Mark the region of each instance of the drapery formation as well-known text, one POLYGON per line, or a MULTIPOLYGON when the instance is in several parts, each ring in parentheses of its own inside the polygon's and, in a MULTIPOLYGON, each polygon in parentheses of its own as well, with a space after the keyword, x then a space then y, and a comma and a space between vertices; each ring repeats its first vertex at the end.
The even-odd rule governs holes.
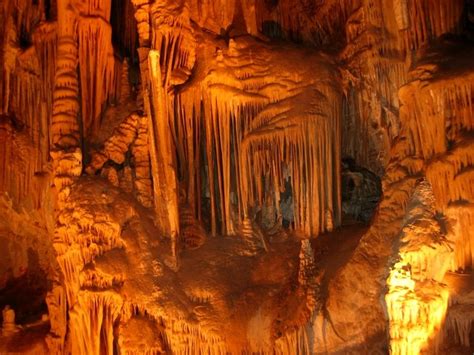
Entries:
MULTIPOLYGON (((196 218, 202 220, 203 198, 209 198, 211 234, 234 234, 239 224, 250 217, 269 200, 279 214, 280 194, 285 188, 285 182, 288 178, 293 188, 294 227, 312 236, 333 228, 340 223, 339 149, 340 135, 340 91, 332 64, 323 56, 311 55, 312 66, 297 66, 298 55, 309 55, 302 51, 287 59, 282 50, 244 38, 230 41, 228 45, 205 34, 196 34, 198 41, 194 39, 186 4, 180 6, 158 2, 151 5, 152 45, 158 52, 141 49, 143 62, 150 61, 153 81, 148 85, 152 95, 148 105, 155 125, 167 120, 166 126, 155 127, 152 138, 163 152, 154 171, 155 191, 155 201, 160 200, 167 194, 166 201, 176 201, 179 193, 185 193, 185 202, 193 211, 196 218), (169 167, 176 171, 176 177, 166 179, 158 174, 165 174, 169 167), (181 185, 181 192, 175 186, 177 179, 181 185)), ((165 211, 158 211, 159 216, 174 215, 175 222, 164 225, 177 225, 177 207, 167 207, 165 211)), ((148 36, 141 34, 142 43, 146 44, 148 36)), ((139 7, 137 14, 140 28, 141 11, 139 7)))
POLYGON ((303 230, 308 234, 317 234, 339 223, 338 180, 332 178, 338 175, 339 164, 335 164, 340 155, 337 149, 325 149, 325 143, 339 142, 339 115, 337 103, 340 99, 338 88, 332 85, 333 74, 328 63, 316 55, 313 60, 322 63, 316 68, 294 68, 291 58, 280 60, 273 49, 260 49, 250 41, 241 43, 231 41, 228 49, 218 53, 213 64, 202 82, 193 83, 177 94, 177 101, 183 108, 177 111, 177 139, 184 148, 179 160, 192 183, 188 188, 188 201, 196 207, 201 188, 199 162, 201 145, 205 146, 204 162, 207 167, 212 220, 212 230, 216 231, 216 215, 220 212, 221 234, 234 234, 237 223, 251 217, 258 207, 263 208, 267 199, 279 210, 280 193, 285 187, 285 179, 289 177, 294 191, 295 228, 303 230), (305 82, 303 78, 313 77, 311 73, 312 69, 318 72, 313 79, 305 82), (259 58, 255 59, 252 54, 259 52, 259 58), (268 61, 274 63, 272 67, 267 66, 268 61))

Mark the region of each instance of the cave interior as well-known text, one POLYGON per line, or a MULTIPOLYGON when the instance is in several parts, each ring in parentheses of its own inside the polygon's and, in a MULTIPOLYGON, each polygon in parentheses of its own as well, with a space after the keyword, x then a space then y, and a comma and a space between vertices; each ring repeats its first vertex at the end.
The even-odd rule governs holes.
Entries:
POLYGON ((1 0, 0 13, 0 354, 110 355, 115 354, 387 354, 474 354, 474 0, 1 0))

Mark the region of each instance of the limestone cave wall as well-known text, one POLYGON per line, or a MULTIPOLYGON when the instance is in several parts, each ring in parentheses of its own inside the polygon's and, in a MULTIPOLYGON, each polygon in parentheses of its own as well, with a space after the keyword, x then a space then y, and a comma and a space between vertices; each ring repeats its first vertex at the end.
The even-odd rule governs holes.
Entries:
POLYGON ((215 354, 232 353, 293 354, 386 353, 392 354, 471 353, 474 346, 474 204, 474 45, 474 3, 470 0, 33 0, 5 0, 0 6, 0 243, 0 299, 1 315, 0 353, 95 354, 215 354))

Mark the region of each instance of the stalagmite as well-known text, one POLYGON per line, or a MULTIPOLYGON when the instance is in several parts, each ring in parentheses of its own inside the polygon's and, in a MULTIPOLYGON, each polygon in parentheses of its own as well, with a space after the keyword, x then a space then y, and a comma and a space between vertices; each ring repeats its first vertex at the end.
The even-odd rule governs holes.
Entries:
POLYGON ((162 88, 162 82, 160 60, 160 54, 155 51, 150 51, 148 60, 149 62, 149 71, 152 78, 150 94, 150 102, 151 110, 150 114, 149 135, 151 146, 150 154, 152 161, 152 170, 156 216, 162 231, 172 239, 172 248, 173 256, 176 258, 177 239, 179 234, 178 185, 175 163, 175 158, 170 134, 170 125, 167 112, 168 105, 164 91, 166 87, 162 88))
POLYGON ((448 304, 449 292, 445 285, 440 283, 449 267, 452 251, 447 239, 442 235, 441 226, 437 223, 433 209, 434 198, 430 184, 423 180, 418 186, 409 205, 405 225, 402 230, 399 251, 398 250, 400 260, 393 266, 387 281, 389 289, 385 297, 390 321, 391 354, 419 354, 421 350, 429 345, 429 340, 435 338, 444 320, 448 304))
POLYGON ((18 332, 18 329, 15 323, 15 313, 13 309, 11 309, 8 305, 2 310, 3 322, 1 331, 3 336, 7 336, 12 334, 13 333, 18 332))

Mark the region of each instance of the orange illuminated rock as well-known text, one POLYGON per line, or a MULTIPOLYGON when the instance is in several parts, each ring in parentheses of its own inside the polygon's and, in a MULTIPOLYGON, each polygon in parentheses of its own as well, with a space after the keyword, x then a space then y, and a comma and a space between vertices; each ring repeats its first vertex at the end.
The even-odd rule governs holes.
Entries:
POLYGON ((374 354, 471 353, 474 349, 474 134, 474 50, 472 44, 474 9, 470 0, 80 0, 4 0, 0 6, 0 264, 1 354, 302 354, 374 354))

